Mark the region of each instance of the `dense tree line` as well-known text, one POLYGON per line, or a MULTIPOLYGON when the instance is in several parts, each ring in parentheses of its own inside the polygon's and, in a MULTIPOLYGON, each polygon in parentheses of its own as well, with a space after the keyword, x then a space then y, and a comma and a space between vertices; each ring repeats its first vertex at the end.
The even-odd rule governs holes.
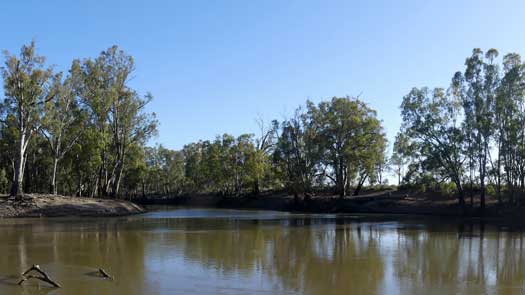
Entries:
POLYGON ((302 195, 309 196, 317 189, 333 190, 340 196, 348 195, 351 188, 352 194, 357 195, 365 182, 378 184, 383 172, 377 167, 384 167, 386 142, 384 132, 375 112, 359 99, 344 97, 321 102, 317 105, 308 101, 305 107, 298 108, 292 117, 280 122, 275 120, 268 124, 258 120, 260 130, 259 134, 244 134, 237 137, 225 134, 211 141, 207 140, 189 144, 179 151, 168 150, 161 146, 146 149, 146 170, 143 181, 143 194, 166 194, 171 195, 200 192, 226 195, 257 194, 262 190, 283 189, 296 196, 302 195))
POLYGON ((459 203, 464 206, 470 198, 470 205, 474 207, 475 197, 479 198, 480 209, 485 207, 487 193, 494 195, 500 203, 505 202, 518 205, 524 201, 525 192, 525 66, 518 54, 512 53, 505 55, 499 64, 497 50, 491 49, 484 53, 479 49, 474 49, 472 55, 466 59, 464 72, 455 72, 448 89, 439 88, 431 89, 425 87, 412 89, 403 99, 401 107, 403 124, 394 144, 394 151, 391 160, 402 183, 415 183, 419 181, 430 181, 436 183, 450 181, 455 185, 459 203))
MULTIPOLYGON (((0 132, 1 171, 0 176, 0 189, 13 195, 18 195, 24 192, 46 192, 85 196, 117 196, 122 189, 123 179, 127 171, 133 171, 143 160, 143 148, 146 142, 156 131, 156 120, 153 114, 145 113, 143 108, 151 99, 151 95, 141 96, 129 86, 129 79, 134 69, 133 58, 115 46, 104 51, 95 59, 74 60, 68 73, 58 73, 45 64, 45 58, 36 54, 35 43, 22 47, 19 56, 5 52, 5 64, 1 69, 4 86, 4 98, 0 106, 1 127, 0 132)), ((125 183, 126 190, 134 183, 125 183)))
POLYGON ((142 96, 129 86, 129 79, 134 70, 133 58, 114 46, 100 53, 99 57, 74 60, 67 73, 55 72, 35 50, 35 43, 21 47, 20 55, 6 54, 2 73, 5 97, 1 105, 0 152, 0 191, 14 195, 31 192, 86 196, 142 196, 157 194, 173 196, 196 193, 213 193, 225 195, 257 194, 263 190, 287 190, 290 194, 308 196, 318 189, 332 190, 340 196, 357 195, 365 183, 383 183, 384 177, 386 138, 376 112, 358 99, 348 97, 336 98, 316 104, 309 101, 289 118, 280 122, 274 120, 268 124, 258 119, 259 134, 243 134, 237 137, 227 134, 185 145, 182 150, 169 150, 162 146, 148 147, 147 142, 156 132, 157 122, 154 115, 143 110, 153 97, 149 94, 142 96))

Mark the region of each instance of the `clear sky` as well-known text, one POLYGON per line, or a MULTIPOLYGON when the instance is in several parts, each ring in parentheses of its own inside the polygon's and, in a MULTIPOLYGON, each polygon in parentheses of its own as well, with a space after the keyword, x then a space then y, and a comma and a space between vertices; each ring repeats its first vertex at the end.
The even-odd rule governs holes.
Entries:
POLYGON ((120 1, 20 0, 3 2, 0 6, 0 48, 18 53, 21 45, 36 39, 38 51, 60 70, 66 70, 74 58, 96 57, 100 51, 115 43, 136 58, 136 70, 132 85, 141 93, 152 92, 154 100, 147 109, 156 113, 160 122, 159 136, 152 141, 177 150, 187 143, 201 139, 213 139, 217 134, 228 133, 236 135, 256 132, 255 118, 260 115, 267 120, 284 118, 308 98, 316 102, 333 96, 358 95, 378 111, 391 142, 400 125, 399 106, 403 96, 414 86, 447 86, 454 72, 463 69, 464 60, 475 46, 486 50, 494 46, 502 53, 525 53, 525 1, 446 0, 434 1, 413 0, 409 1, 252 0, 120 1))

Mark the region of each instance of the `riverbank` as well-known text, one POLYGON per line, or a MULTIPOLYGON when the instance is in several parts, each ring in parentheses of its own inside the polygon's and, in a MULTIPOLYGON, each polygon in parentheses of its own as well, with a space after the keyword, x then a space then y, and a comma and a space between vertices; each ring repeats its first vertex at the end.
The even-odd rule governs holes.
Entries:
POLYGON ((160 196, 136 199, 133 201, 139 204, 150 205, 170 205, 207 208, 250 209, 296 212, 313 213, 345 213, 368 214, 398 214, 461 217, 475 217, 512 219, 525 221, 525 208, 512 206, 498 205, 495 199, 487 199, 486 210, 482 213, 479 208, 479 203, 475 200, 473 209, 468 204, 464 213, 454 196, 446 196, 434 193, 430 194, 412 193, 404 191, 385 190, 383 191, 370 191, 358 196, 350 196, 343 198, 332 195, 313 196, 309 198, 300 197, 296 198, 284 193, 267 193, 256 196, 221 196, 204 194, 187 196, 167 197, 160 196))
POLYGON ((73 197, 37 194, 28 194, 17 198, 11 198, 7 196, 0 196, 0 218, 29 217, 62 217, 66 216, 93 217, 99 217, 122 216, 142 213, 145 212, 142 207, 134 203, 122 200, 104 199, 73 197))

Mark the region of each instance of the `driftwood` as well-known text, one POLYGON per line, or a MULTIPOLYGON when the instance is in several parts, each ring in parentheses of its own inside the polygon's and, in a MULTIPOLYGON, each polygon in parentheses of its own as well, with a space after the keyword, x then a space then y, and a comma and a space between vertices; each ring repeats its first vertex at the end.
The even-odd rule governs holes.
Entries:
POLYGON ((58 288, 62 287, 55 281, 50 278, 49 275, 40 268, 39 265, 33 265, 32 267, 27 270, 21 275, 22 277, 20 281, 19 280, 18 285, 20 285, 24 282, 30 279, 37 279, 45 282, 53 286, 54 287, 58 288), (33 272, 33 271, 39 274, 40 275, 33 275, 29 273, 33 272))
POLYGON ((98 271, 100 275, 104 278, 106 278, 110 280, 113 280, 113 277, 107 273, 104 269, 100 268, 99 267, 98 271))

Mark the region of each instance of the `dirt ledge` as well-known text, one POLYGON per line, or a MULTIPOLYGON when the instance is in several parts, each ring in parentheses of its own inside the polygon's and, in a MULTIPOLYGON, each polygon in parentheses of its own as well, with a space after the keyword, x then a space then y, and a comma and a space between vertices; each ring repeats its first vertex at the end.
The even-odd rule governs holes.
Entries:
POLYGON ((144 213, 145 211, 142 207, 133 203, 122 200, 107 199, 87 198, 37 194, 27 194, 23 196, 15 198, 6 196, 0 196, 0 218, 27 217, 53 217, 76 216, 102 217, 121 216, 144 213))

